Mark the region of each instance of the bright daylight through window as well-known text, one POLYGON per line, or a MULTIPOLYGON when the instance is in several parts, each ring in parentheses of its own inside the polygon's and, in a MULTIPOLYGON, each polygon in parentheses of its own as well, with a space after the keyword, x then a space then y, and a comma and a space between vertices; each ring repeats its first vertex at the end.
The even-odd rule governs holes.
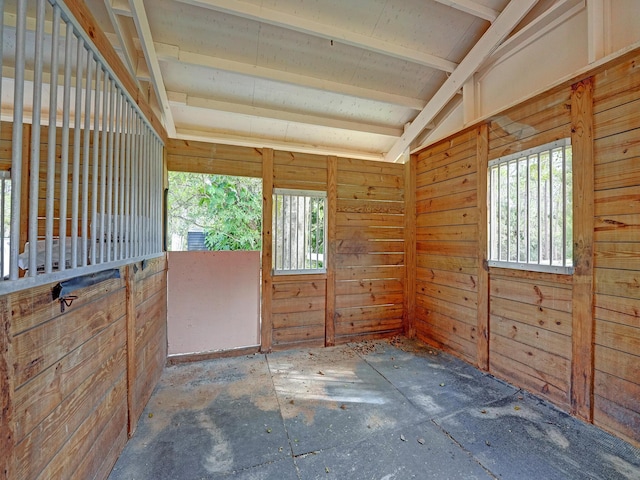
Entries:
POLYGON ((275 274, 322 273, 326 272, 324 257, 325 250, 326 220, 325 216, 326 208, 326 192, 275 189, 273 199, 273 269, 275 274))
POLYGON ((489 216, 489 265, 493 266, 559 273, 571 273, 573 265, 573 227, 572 152, 569 138, 496 159, 489 163, 489 216))

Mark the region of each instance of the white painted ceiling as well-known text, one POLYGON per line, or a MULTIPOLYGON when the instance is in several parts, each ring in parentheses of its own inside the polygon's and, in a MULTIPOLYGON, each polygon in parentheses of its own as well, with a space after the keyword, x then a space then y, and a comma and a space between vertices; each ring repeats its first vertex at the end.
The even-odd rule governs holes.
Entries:
POLYGON ((436 127, 456 105, 461 103, 461 87, 483 61, 518 25, 526 22, 552 0, 339 0, 88 0, 84 1, 122 59, 158 111, 170 137, 393 161, 427 131, 436 127))

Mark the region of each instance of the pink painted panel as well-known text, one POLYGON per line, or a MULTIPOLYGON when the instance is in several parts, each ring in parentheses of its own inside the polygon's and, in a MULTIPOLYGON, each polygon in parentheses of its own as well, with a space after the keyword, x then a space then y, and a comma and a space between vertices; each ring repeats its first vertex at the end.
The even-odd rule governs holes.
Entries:
POLYGON ((260 252, 224 252, 193 251, 189 252, 168 252, 168 354, 197 353, 259 345, 260 277, 260 252))

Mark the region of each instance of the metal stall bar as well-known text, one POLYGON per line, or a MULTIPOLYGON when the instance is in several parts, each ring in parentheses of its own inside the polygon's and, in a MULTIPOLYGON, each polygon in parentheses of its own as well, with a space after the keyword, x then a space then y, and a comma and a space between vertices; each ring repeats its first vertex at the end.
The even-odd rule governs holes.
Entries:
POLYGON ((71 93, 72 57, 73 52, 72 50, 74 35, 74 30, 69 26, 66 30, 65 43, 64 73, 63 92, 63 108, 61 160, 60 179, 60 202, 59 225, 59 270, 66 270, 66 265, 67 214, 68 192, 69 141, 69 136, 71 93))
MULTIPOLYGON (((97 62, 89 51, 87 57, 87 72, 84 120, 84 132, 83 139, 84 143, 83 154, 82 193, 82 266, 88 265, 89 253, 89 179, 91 151, 90 149, 91 133, 91 112, 92 98, 93 72, 94 64, 97 70, 97 62)), ((94 150, 96 145, 94 143, 94 150)))
POLYGON ((122 146, 121 142, 122 128, 122 103, 123 97, 120 89, 116 86, 116 102, 115 125, 114 166, 114 181, 113 204, 114 217, 113 228, 113 260, 119 260, 120 234, 120 220, 122 216, 120 205, 120 186, 121 182, 120 173, 121 152, 122 146))
POLYGON ((43 70, 44 29, 45 19, 45 0, 37 0, 35 51, 35 66, 33 90, 33 104, 31 150, 30 174, 28 233, 29 245, 29 252, 28 275, 32 277, 37 275, 37 254, 38 220, 39 183, 40 161, 40 144, 43 70))
POLYGON ((111 262, 111 249, 113 245, 113 226, 113 166, 115 150, 115 107, 116 97, 115 84, 109 81, 109 144, 107 156, 106 173, 106 177, 107 185, 106 190, 107 198, 106 209, 103 209, 103 216, 106 230, 101 237, 105 245, 105 258, 107 262, 111 262))
POLYGON ((125 184, 124 191, 125 195, 124 202, 125 219, 124 236, 126 243, 126 248, 125 255, 127 258, 131 257, 131 235, 133 216, 131 212, 131 185, 133 184, 131 180, 131 154, 133 134, 133 110, 131 106, 127 104, 127 119, 126 123, 127 131, 127 144, 125 158, 125 173, 124 178, 125 184))
POLYGON ((26 19, 27 0, 18 0, 17 7, 15 62, 14 108, 13 117, 12 148, 12 176, 17 181, 12 181, 11 200, 10 251, 10 267, 9 280, 18 280, 19 276, 18 260, 20 244, 21 211, 20 207, 21 197, 22 159, 23 112, 25 68, 26 19))
POLYGON ((101 88, 101 83, 100 79, 102 70, 100 65, 96 60, 96 74, 95 93, 94 116, 93 145, 92 181, 91 202, 90 235, 90 240, 91 244, 90 251, 90 258, 91 264, 96 264, 97 252, 96 242, 98 241, 97 232, 97 225, 98 221, 97 217, 98 199, 99 153, 99 148, 100 142, 99 138, 100 110, 101 88))
MULTIPOLYGON (((99 190, 95 190, 97 198, 100 191, 99 202, 99 211, 93 221, 97 223, 97 236, 93 236, 93 244, 97 247, 95 242, 99 242, 99 256, 96 263, 104 263, 104 251, 106 242, 105 235, 105 211, 106 189, 107 146, 109 134, 109 102, 110 78, 107 71, 105 70, 102 93, 102 107, 100 135, 101 137, 101 146, 98 172, 99 186, 99 190)), ((94 125, 94 129, 97 129, 97 125, 94 125)))
POLYGON ((49 118, 47 148, 47 169, 46 190, 45 213, 45 258, 44 273, 51 273, 53 270, 53 243, 55 184, 56 162, 56 137, 58 74, 59 70, 58 66, 59 56, 58 52, 60 28, 60 9, 54 4, 53 11, 53 20, 51 40, 50 77, 50 83, 49 94, 50 98, 49 107, 49 118))

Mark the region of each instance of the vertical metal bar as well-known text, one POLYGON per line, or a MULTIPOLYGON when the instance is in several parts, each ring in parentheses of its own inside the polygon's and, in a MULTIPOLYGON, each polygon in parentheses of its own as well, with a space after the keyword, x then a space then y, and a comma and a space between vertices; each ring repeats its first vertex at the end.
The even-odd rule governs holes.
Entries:
POLYGON ((67 217, 68 195, 69 141, 69 131, 71 104, 71 86, 72 64, 72 43, 74 35, 73 29, 70 24, 66 24, 64 71, 63 102, 62 142, 61 157, 60 188, 59 240, 60 244, 59 255, 59 270, 66 270, 67 217))
POLYGON ((549 195, 548 199, 549 211, 549 265, 553 265, 553 211, 553 153, 551 149, 549 151, 549 195))
POLYGON ((161 150, 156 139, 152 135, 153 155, 153 164, 152 162, 153 180, 152 191, 155 192, 152 202, 153 219, 153 231, 152 235, 153 253, 158 253, 162 250, 161 245, 161 222, 160 222, 162 207, 162 201, 163 183, 160 174, 162 163, 161 150))
POLYGON ((497 179, 498 199, 497 203, 498 205, 498 209, 497 213, 498 217, 498 232, 497 230, 498 238, 497 240, 498 244, 497 254, 498 256, 497 258, 500 262, 502 259, 502 247, 501 243, 502 237, 502 227, 503 229, 501 214, 502 216, 502 203, 501 201, 502 197, 501 172, 502 164, 497 165, 497 179))
POLYGON ((566 157, 567 147, 565 144, 562 148, 562 185, 563 213, 562 219, 563 225, 563 266, 568 266, 567 251, 567 172, 566 157))
POLYGON ((138 246, 138 234, 139 230, 138 225, 138 195, 139 191, 138 180, 139 177, 138 172, 139 163, 138 154, 138 118, 134 111, 133 123, 132 142, 133 142, 132 157, 132 183, 131 187, 132 203, 132 227, 131 231, 132 239, 132 257, 137 257, 139 253, 138 246))
MULTIPOLYGON (((101 144, 100 139, 100 120, 104 118, 104 111, 100 109, 101 86, 103 74, 101 65, 96 60, 96 87, 95 110, 93 114, 93 159, 91 183, 91 262, 92 266, 99 262, 98 242, 103 243, 99 237, 98 222, 98 197, 99 193, 98 186, 98 179, 100 172, 100 148, 101 144)), ((106 75, 104 81, 104 88, 106 91, 106 75)), ((102 145, 104 145, 105 138, 102 136, 102 145)))
POLYGON ((98 232, 98 237, 100 242, 99 257, 99 263, 103 263, 105 256, 105 248, 108 241, 105 234, 106 211, 105 207, 106 193, 107 148, 109 133, 109 93, 111 80, 109 74, 105 71, 103 80, 101 122, 100 134, 101 138, 100 167, 100 185, 99 189, 100 193, 98 232))
POLYGON ((149 211, 148 209, 149 203, 149 136, 145 127, 143 125, 143 150, 142 163, 143 175, 142 173, 143 191, 142 201, 143 207, 142 209, 143 213, 143 255, 148 255, 149 218, 149 211))
MULTIPOLYGON (((0 252, 0 281, 4 280, 5 260, 5 251, 4 247, 5 241, 5 206, 6 180, 5 173, 3 170, 0 183, 1 191, 2 189, 0 200, 0 210, 2 217, 0 224, 0 239, 2 243, 2 249, 0 252)), ((0 13, 3 9, 0 8, 0 13)), ((4 6, 0 4, 0 7, 4 6)))
MULTIPOLYGON (((309 250, 307 247, 307 243, 310 236, 311 222, 307 222, 308 203, 309 197, 304 196, 303 199, 303 248, 304 254, 303 265, 303 269, 307 269, 307 262, 306 260, 309 250)), ((312 264, 312 260, 310 257, 309 262, 310 269, 312 264)))
POLYGON ((489 222, 488 235, 488 241, 487 245, 488 251, 488 259, 493 261, 493 251, 492 247, 493 243, 494 213, 494 205, 493 198, 494 194, 493 190, 492 179, 493 167, 489 167, 487 171, 487 190, 489 198, 488 205, 488 212, 487 217, 489 222))
POLYGON ((143 121, 139 116, 138 121, 139 132, 138 137, 139 144, 138 153, 138 216, 139 220, 138 237, 138 255, 140 256, 144 255, 145 222, 144 196, 145 182, 145 148, 144 125, 143 121))
POLYGON ((530 209, 530 192, 529 188, 530 178, 530 156, 527 156, 526 159, 526 216, 526 225, 525 229, 526 235, 526 263, 528 264, 530 261, 530 240, 529 229, 530 219, 529 215, 530 209))
POLYGON ((152 135, 148 135, 151 137, 151 144, 153 148, 152 166, 153 172, 153 200, 151 204, 153 208, 153 253, 158 253, 163 250, 161 246, 162 230, 160 220, 160 208, 162 204, 162 181, 159 174, 161 169, 162 163, 161 151, 159 150, 157 141, 152 135))
POLYGON ((30 176, 29 199, 29 218, 28 225, 29 257, 28 274, 31 278, 37 274, 37 250, 39 183, 40 161, 40 144, 41 122, 42 92, 44 34, 45 14, 45 0, 37 0, 35 52, 32 125, 30 176))
POLYGON ((120 170, 120 166, 122 158, 122 146, 121 142, 122 130, 122 106, 123 96, 120 89, 116 88, 117 97, 116 98, 116 110, 114 127, 115 131, 114 162, 114 182, 113 205, 114 215, 112 243, 113 241, 113 260, 120 260, 120 222, 122 218, 122 213, 120 197, 121 174, 120 170))
POLYGON ((111 78, 109 93, 108 146, 107 185, 106 191, 107 195, 106 212, 106 262, 112 261, 112 251, 114 247, 113 232, 112 224, 114 224, 113 213, 113 198, 114 148, 114 129, 115 101, 114 97, 115 89, 115 82, 111 78))
POLYGON ((49 107, 49 117, 47 151, 48 155, 47 160, 46 198, 45 207, 45 273, 51 273, 53 269, 53 252, 55 183, 56 161, 56 138, 58 73, 59 69, 58 65, 59 57, 58 51, 59 37, 60 11, 58 6, 54 4, 53 11, 53 19, 51 45, 50 85, 49 94, 50 98, 49 107))
POLYGON ((132 216, 131 211, 131 156, 132 138, 131 127, 132 108, 127 102, 125 125, 126 132, 125 137, 126 142, 125 153, 125 169, 124 174, 125 184, 125 188, 124 192, 125 196, 125 206, 124 210, 125 218, 125 226, 124 237, 126 250, 125 253, 125 258, 131 258, 131 220, 132 216))
MULTIPOLYGON (((273 195, 274 199, 273 204, 273 213, 272 213, 274 221, 273 223, 275 227, 272 232, 273 244, 272 249, 274 258, 273 259, 273 264, 276 270, 278 269, 278 252, 277 248, 278 242, 278 207, 277 209, 279 195, 273 195)), ((268 226, 263 226, 263 228, 268 228, 268 226)))
MULTIPOLYGON (((96 67, 96 76, 97 74, 97 65, 90 51, 87 52, 87 77, 85 87, 85 115, 84 120, 82 185, 82 265, 86 266, 89 260, 90 254, 89 248, 91 239, 90 240, 89 209, 89 177, 91 158, 91 136, 92 94, 94 81, 93 78, 93 68, 96 67)), ((95 248, 91 248, 91 255, 95 255, 95 248)), ((93 149, 95 150, 97 146, 94 141, 93 149)), ((90 262, 95 263, 94 257, 90 262)), ((97 91, 96 92, 96 98, 98 98, 97 91)), ((95 83, 97 84, 97 78, 95 83)))
POLYGON ((537 197, 538 203, 537 207, 538 217, 537 226, 538 232, 538 256, 537 263, 540 264, 542 263, 542 256, 541 221, 541 209, 540 211, 541 203, 541 170, 540 166, 541 162, 541 157, 539 152, 537 155, 537 175, 538 187, 537 197))
POLYGON ((17 19, 16 30, 15 65, 14 103, 12 142, 12 171, 10 243, 10 267, 9 280, 17 280, 19 272, 18 259, 20 244, 20 229, 22 212, 20 208, 21 200, 22 156, 23 115, 25 64, 25 44, 27 0, 18 0, 16 15, 17 19))
POLYGON ((97 264, 97 242, 102 240, 98 236, 98 193, 99 162, 100 144, 100 138, 99 134, 100 128, 100 120, 102 117, 100 105, 101 93, 101 83, 102 69, 96 58, 96 74, 95 97, 93 133, 93 153, 92 176, 91 220, 90 225, 91 232, 90 236, 91 240, 91 265, 97 264))
POLYGON ((506 194, 507 196, 507 219, 506 223, 507 231, 507 261, 510 261, 511 257, 511 232, 510 217, 511 213, 510 194, 511 179, 510 178, 510 166, 508 161, 506 165, 507 169, 506 194))
POLYGON ((118 236, 119 254, 117 258, 121 260, 124 258, 125 248, 125 239, 124 235, 125 221, 125 177, 126 133, 127 106, 126 99, 123 92, 121 92, 121 112, 119 130, 120 145, 119 162, 120 166, 118 175, 120 188, 119 199, 119 219, 118 236))
POLYGON ((520 189, 519 185, 520 175, 520 164, 519 160, 515 160, 516 172, 516 206, 515 204, 516 212, 516 262, 520 261, 520 205, 520 189))
POLYGON ((71 226, 71 268, 77 268, 78 264, 77 260, 78 256, 78 214, 79 192, 80 164, 80 158, 81 146, 80 142, 81 136, 82 106, 83 93, 82 84, 82 79, 83 75, 82 68, 82 61, 84 49, 84 41, 77 37, 76 70, 75 113, 74 122, 74 147, 72 177, 72 188, 71 199, 72 203, 71 226))
POLYGON ((292 237, 291 230, 293 223, 292 206, 293 200, 293 196, 289 194, 289 200, 288 204, 289 212, 289 219, 288 224, 289 230, 288 241, 289 268, 291 270, 293 262, 292 245, 292 237))

